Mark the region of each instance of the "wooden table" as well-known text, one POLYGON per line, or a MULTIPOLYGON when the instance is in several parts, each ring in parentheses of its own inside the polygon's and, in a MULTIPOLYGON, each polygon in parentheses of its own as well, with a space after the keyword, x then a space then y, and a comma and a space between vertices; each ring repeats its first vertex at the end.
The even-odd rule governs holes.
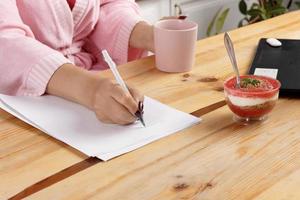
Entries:
MULTIPOLYGON (((108 162, 102 162, 94 158, 89 158, 72 148, 27 125, 4 111, 0 111, 0 199, 20 199, 25 197, 29 199, 61 199, 148 200, 183 199, 224 200, 231 199, 242 200, 247 199, 300 200, 300 125, 300 101, 296 99, 281 98, 278 103, 269 120, 261 124, 255 124, 244 126, 233 123, 232 114, 225 105, 222 87, 222 82, 233 74, 223 43, 223 35, 218 35, 198 42, 196 65, 192 72, 180 74, 168 74, 157 71, 154 67, 154 58, 150 57, 124 65, 119 69, 129 84, 134 85, 146 94, 180 110, 203 117, 202 123, 165 138, 108 162)), ((273 19, 232 31, 230 34, 235 44, 238 62, 242 73, 246 73, 253 57, 258 40, 262 37, 271 37, 300 39, 300 12, 294 12, 273 19)), ((110 71, 105 71, 104 76, 111 76, 110 71)))

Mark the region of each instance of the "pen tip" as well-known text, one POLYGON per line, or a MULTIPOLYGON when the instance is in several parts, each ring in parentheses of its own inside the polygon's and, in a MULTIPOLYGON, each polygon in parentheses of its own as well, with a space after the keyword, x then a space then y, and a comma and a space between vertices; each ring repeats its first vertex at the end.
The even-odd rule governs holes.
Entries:
POLYGON ((143 119, 141 117, 141 120, 140 120, 143 126, 146 127, 146 125, 143 119))

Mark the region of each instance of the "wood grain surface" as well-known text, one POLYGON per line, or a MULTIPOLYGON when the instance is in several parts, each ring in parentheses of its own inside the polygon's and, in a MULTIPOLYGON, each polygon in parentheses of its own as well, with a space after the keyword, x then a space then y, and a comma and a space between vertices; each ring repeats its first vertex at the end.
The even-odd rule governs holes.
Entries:
MULTIPOLYGON (((121 66, 120 71, 129 84, 133 85, 148 95, 185 112, 201 115, 210 112, 204 118, 203 123, 156 142, 133 152, 104 163, 98 163, 69 177, 64 174, 64 170, 71 175, 70 171, 66 170, 88 158, 65 144, 57 141, 0 110, 0 199, 5 199, 28 189, 34 192, 39 191, 36 187, 40 187, 39 183, 52 185, 28 197, 28 199, 208 199, 216 200, 233 199, 300 199, 299 192, 295 189, 299 181, 299 125, 299 101, 286 99, 280 101, 268 123, 259 125, 243 126, 232 123, 231 114, 227 107, 223 107, 224 101, 222 82, 233 74, 223 43, 223 34, 197 42, 196 64, 192 72, 179 74, 169 74, 156 71, 153 56, 121 66), (51 179, 51 175, 58 176, 59 176, 51 179), (51 180, 48 184, 44 180, 51 180)), ((261 37, 270 37, 300 39, 300 12, 294 12, 276 18, 239 29, 230 32, 237 54, 238 63, 242 73, 246 73, 254 55, 256 46, 261 37)), ((104 76, 111 76, 110 71, 100 72, 104 76)))
POLYGON ((66 145, 58 141, 53 139, 45 134, 17 119, 11 115, 0 109, 0 199, 6 199, 21 191, 25 188, 66 168, 87 158, 86 156, 66 145))
POLYGON ((236 199, 272 199, 300 199, 300 192, 296 189, 300 179, 299 173, 300 167, 300 112, 293 112, 300 108, 300 101, 287 99, 282 99, 278 104, 268 121, 247 126, 237 124, 232 121, 232 114, 226 106, 203 116, 203 123, 171 136, 163 139, 145 147, 105 163, 99 163, 65 180, 32 195, 27 199, 43 199, 47 198, 56 199, 87 199, 142 200, 181 199, 219 200, 236 199), (290 189, 285 184, 291 185, 290 189), (276 189, 276 193, 271 192, 276 189))

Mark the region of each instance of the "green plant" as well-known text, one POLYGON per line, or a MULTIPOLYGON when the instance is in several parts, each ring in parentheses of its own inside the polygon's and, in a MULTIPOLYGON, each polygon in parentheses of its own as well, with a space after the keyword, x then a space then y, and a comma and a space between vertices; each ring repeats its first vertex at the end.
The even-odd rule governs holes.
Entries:
MULTIPOLYGON (((239 3, 239 8, 240 12, 244 15, 244 18, 239 22, 238 27, 245 26, 243 25, 251 24, 283 14, 287 12, 290 8, 293 3, 293 0, 289 0, 289 2, 285 5, 284 1, 282 0, 258 0, 257 3, 253 3, 249 8, 245 0, 241 0, 239 3)), ((295 3, 300 9, 300 2, 295 2, 295 3)))
MULTIPOLYGON (((239 4, 239 8, 240 12, 245 16, 239 21, 238 27, 245 26, 243 25, 251 24, 283 14, 287 12, 291 7, 294 3, 300 10, 300 1, 296 1, 290 0, 286 3, 282 0, 258 0, 254 3, 250 5, 247 4, 245 0, 240 0, 239 4)), ((217 11, 217 12, 210 23, 207 29, 206 36, 210 36, 214 34, 219 34, 222 30, 229 12, 229 8, 224 9, 222 8, 217 11)))
POLYGON ((214 34, 217 34, 221 32, 223 28, 224 24, 229 12, 229 8, 223 10, 223 8, 220 8, 215 15, 209 25, 207 31, 206 35, 209 36, 211 36, 213 33, 214 31, 214 34))

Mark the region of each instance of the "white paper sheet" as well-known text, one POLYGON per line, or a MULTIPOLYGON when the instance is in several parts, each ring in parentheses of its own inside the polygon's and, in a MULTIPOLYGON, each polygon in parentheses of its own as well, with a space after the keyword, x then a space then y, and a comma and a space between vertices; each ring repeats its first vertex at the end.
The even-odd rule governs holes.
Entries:
POLYGON ((185 113, 176 110, 148 97, 145 98, 144 107, 146 128, 141 125, 140 122, 127 126, 109 125, 100 123, 93 112, 79 105, 54 96, 30 97, 17 97, 0 95, 0 107, 15 116, 39 129, 44 132, 68 144, 89 156, 96 156, 105 161, 138 148, 154 141, 158 139, 176 132, 200 122, 200 119, 185 113))

